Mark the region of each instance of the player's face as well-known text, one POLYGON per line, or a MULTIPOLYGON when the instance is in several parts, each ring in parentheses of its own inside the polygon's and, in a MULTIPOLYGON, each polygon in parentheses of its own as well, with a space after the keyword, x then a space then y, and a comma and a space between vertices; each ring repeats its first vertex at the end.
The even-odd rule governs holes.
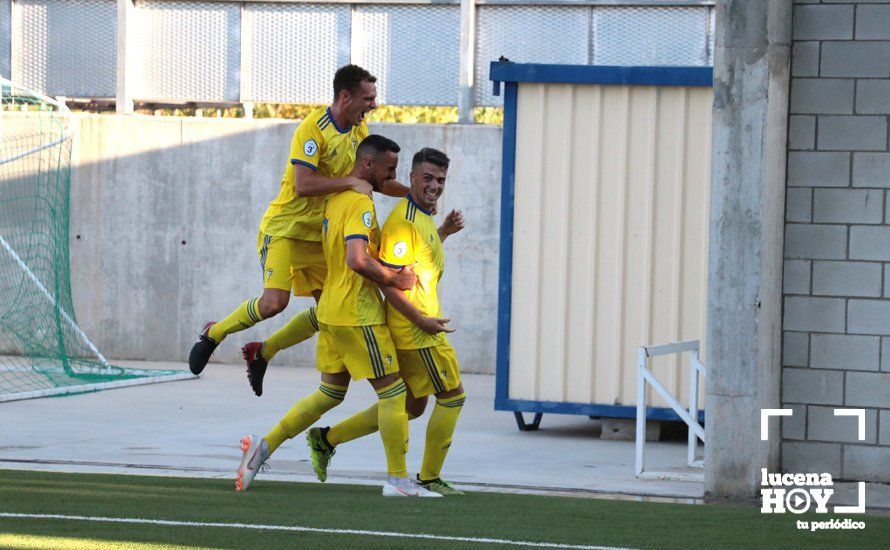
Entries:
POLYGON ((446 180, 447 170, 434 164, 427 162, 423 162, 415 169, 410 173, 411 189, 412 197, 423 207, 428 210, 432 208, 444 191, 446 180))
POLYGON ((378 158, 373 160, 371 168, 371 176, 369 182, 375 190, 379 191, 382 187, 385 181, 391 179, 395 179, 396 175, 396 170, 398 162, 398 154, 390 151, 386 151, 378 158))
POLYGON ((361 124, 367 114, 376 108, 376 98, 377 94, 376 89, 376 84, 365 81, 362 81, 359 86, 353 93, 349 93, 344 106, 344 110, 349 120, 349 124, 356 125, 361 124))

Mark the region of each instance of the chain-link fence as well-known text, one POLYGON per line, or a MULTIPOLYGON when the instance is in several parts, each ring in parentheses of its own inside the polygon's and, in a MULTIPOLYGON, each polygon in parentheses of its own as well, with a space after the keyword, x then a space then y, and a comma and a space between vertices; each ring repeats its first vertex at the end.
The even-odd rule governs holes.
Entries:
MULTIPOLYGON (((331 99, 330 81, 335 68, 349 62, 361 64, 379 77, 378 92, 382 102, 404 105, 457 105, 462 54, 470 59, 467 81, 475 81, 474 101, 477 106, 497 106, 502 99, 492 95, 488 77, 488 64, 502 56, 518 62, 618 65, 710 65, 713 57, 714 7, 708 0, 667 2, 639 0, 622 5, 614 1, 506 0, 476 0, 472 25, 461 24, 461 0, 418 0, 414 4, 365 1, 321 0, 311 3, 294 2, 134 0, 125 39, 130 52, 126 66, 128 95, 139 101, 234 103, 243 102, 322 103, 331 99), (468 34, 473 51, 461 51, 462 32, 468 34)), ((0 0, 0 74, 52 96, 113 99, 118 91, 118 0, 0 0)))

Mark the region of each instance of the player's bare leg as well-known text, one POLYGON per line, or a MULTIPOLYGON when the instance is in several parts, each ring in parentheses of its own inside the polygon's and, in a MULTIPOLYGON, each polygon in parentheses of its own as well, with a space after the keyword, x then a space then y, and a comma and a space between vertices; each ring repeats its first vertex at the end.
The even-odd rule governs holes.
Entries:
POLYGON ((216 348, 229 334, 250 328, 259 322, 278 314, 286 308, 290 295, 289 291, 271 288, 266 288, 261 297, 247 300, 221 321, 207 323, 192 348, 189 355, 189 366, 192 373, 197 375, 203 371, 216 348))

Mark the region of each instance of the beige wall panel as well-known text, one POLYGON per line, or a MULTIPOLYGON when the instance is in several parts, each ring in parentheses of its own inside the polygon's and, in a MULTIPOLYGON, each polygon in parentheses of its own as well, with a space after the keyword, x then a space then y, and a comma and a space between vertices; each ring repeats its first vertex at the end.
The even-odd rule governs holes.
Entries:
MULTIPOLYGON (((711 89, 521 84, 518 99, 510 382, 509 397, 525 400, 635 405, 637 347, 703 337, 707 271, 707 222, 709 198, 711 89)), ((689 358, 665 357, 651 362, 655 372, 669 390, 686 400, 689 358)), ((667 406, 651 392, 649 401, 655 406, 667 406)))
POLYGON ((603 88, 591 86, 575 87, 573 110, 575 114, 571 137, 571 150, 572 184, 569 189, 570 208, 567 220, 569 253, 565 261, 569 293, 566 341, 565 400, 569 402, 585 403, 594 402, 593 381, 593 359, 595 342, 593 328, 596 303, 594 282, 595 264, 597 192, 596 166, 598 161, 596 155, 600 145, 600 106, 603 88))
MULTIPOLYGON (((684 198, 684 255, 685 263, 684 276, 681 282, 681 301, 682 313, 679 340, 701 339, 700 359, 704 360, 705 352, 704 330, 706 317, 707 259, 710 185, 711 115, 712 110, 711 89, 688 88, 686 167, 686 174, 684 198)), ((689 355, 684 355, 680 395, 684 404, 688 399, 689 355)), ((704 404, 704 383, 700 381, 699 403, 704 404)))
MULTIPOLYGON (((649 320, 652 327, 651 344, 665 343, 678 340, 679 324, 679 287, 682 276, 682 259, 680 255, 683 243, 682 196, 685 162, 685 88, 670 88, 661 90, 659 94, 657 148, 658 146, 657 179, 654 215, 654 224, 657 229, 654 244, 654 260, 652 273, 655 298, 649 320)), ((677 356, 665 356, 652 361, 653 371, 669 391, 677 395, 677 356)), ((663 402, 650 390, 649 400, 656 406, 664 406, 663 402)), ((626 402, 634 402, 634 394, 630 392, 624 395, 626 402)))
POLYGON ((629 132, 628 141, 628 156, 624 164, 627 170, 626 201, 626 223, 623 229, 624 263, 624 301, 622 315, 618 321, 623 328, 623 336, 621 340, 619 362, 615 367, 615 375, 620 381, 620 403, 626 404, 635 400, 636 380, 636 371, 626 366, 636 364, 636 343, 650 341, 650 310, 652 302, 652 263, 654 190, 656 185, 656 170, 657 146, 656 135, 658 90, 654 87, 627 88, 631 94, 628 115, 629 132))
POLYGON ((545 87, 544 103, 542 111, 544 116, 544 131, 542 148, 537 158, 544 158, 543 176, 539 181, 530 183, 542 189, 541 211, 542 215, 540 268, 542 285, 540 289, 539 310, 538 350, 539 356, 538 399, 548 401, 560 401, 565 399, 565 382, 567 311, 567 272, 565 268, 568 256, 567 242, 569 209, 568 197, 573 175, 571 171, 573 110, 573 85, 550 85, 545 87))
POLYGON ((524 137, 517 139, 517 168, 515 172, 515 192, 512 307, 509 394, 526 399, 536 399, 538 353, 540 266, 542 185, 536 183, 543 179, 543 157, 541 153, 544 118, 543 108, 544 85, 529 85, 519 94, 517 109, 526 116, 518 117, 517 134, 524 137))
POLYGON ((623 305, 623 236, 625 205, 627 135, 628 131, 627 112, 630 93, 627 87, 603 87, 601 129, 603 137, 598 156, 598 176, 597 249, 595 275, 597 303, 595 313, 594 398, 596 403, 613 403, 620 392, 620 378, 618 369, 620 364, 621 320, 623 305))
MULTIPOLYGON (((688 168, 687 177, 686 210, 687 236, 686 259, 691 271, 684 279, 684 303, 689 309, 685 315, 681 338, 686 339, 698 338, 705 325, 707 306, 706 294, 700 291, 707 288, 707 255, 710 199, 712 94, 710 89, 689 89, 689 143, 686 151, 688 168)), ((702 340, 701 358, 704 357, 706 342, 702 340)))

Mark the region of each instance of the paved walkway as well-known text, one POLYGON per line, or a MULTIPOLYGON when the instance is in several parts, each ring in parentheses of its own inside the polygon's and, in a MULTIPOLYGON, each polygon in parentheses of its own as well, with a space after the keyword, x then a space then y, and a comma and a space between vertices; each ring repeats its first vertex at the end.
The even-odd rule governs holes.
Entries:
MULTIPOLYGON (((251 393, 242 366, 211 364, 200 379, 108 390, 91 394, 13 402, 0 405, 0 467, 87 472, 134 473, 232 478, 241 456, 237 442, 246 433, 264 434, 298 398, 318 387, 318 375, 313 369, 273 367, 267 372, 265 394, 261 399, 251 393)), ((611 494, 662 497, 687 501, 702 497, 702 483, 636 479, 633 472, 634 442, 600 440, 601 423, 582 416, 545 415, 538 432, 518 432, 512 413, 493 411, 494 376, 465 375, 468 397, 443 474, 468 489, 599 496, 611 494)), ((329 471, 329 483, 379 483, 384 471, 385 458, 379 437, 374 435, 340 446, 329 471)), ((303 436, 283 444, 270 461, 271 469, 256 479, 315 481, 303 436)), ((330 425, 367 406, 376 398, 368 383, 353 383, 346 400, 321 421, 330 425)), ((647 443, 647 468, 664 469, 684 464, 684 442, 647 443)), ((419 470, 427 415, 411 423, 411 446, 408 459, 409 471, 419 470)), ((116 362, 137 368, 183 368, 179 364, 116 362)), ((888 488, 877 486, 876 497, 888 488)), ((882 500, 890 503, 890 494, 883 494, 882 500)))

